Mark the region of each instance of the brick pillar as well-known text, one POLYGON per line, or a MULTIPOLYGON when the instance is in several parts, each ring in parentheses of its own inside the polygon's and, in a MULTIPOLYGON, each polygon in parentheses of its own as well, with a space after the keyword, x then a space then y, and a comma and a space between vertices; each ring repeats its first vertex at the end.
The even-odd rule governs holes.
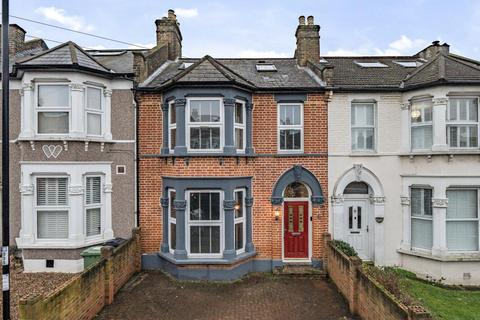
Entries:
POLYGON ((113 267, 113 254, 114 248, 110 246, 103 246, 101 249, 101 254, 103 259, 105 259, 105 275, 104 279, 105 297, 105 305, 109 305, 113 302, 114 294, 114 290, 113 267))
POLYGON ((329 233, 325 233, 323 237, 324 239, 324 245, 323 264, 323 268, 326 272, 330 271, 328 269, 328 264, 330 252, 330 243, 332 239, 331 234, 329 233))
POLYGON ((348 299, 350 312, 353 314, 357 314, 358 306, 358 279, 357 272, 358 274, 358 269, 361 265, 362 261, 360 258, 356 257, 351 257, 350 260, 350 272, 349 276, 350 284, 350 296, 348 299))
POLYGON ((135 262, 135 267, 134 265, 135 272, 140 272, 141 270, 141 251, 140 232, 140 227, 136 227, 132 229, 132 236, 134 248, 135 262))
POLYGON ((45 309, 44 300, 42 295, 34 294, 36 295, 32 295, 25 297, 27 298, 20 299, 19 304, 19 319, 40 319, 45 317, 45 309))

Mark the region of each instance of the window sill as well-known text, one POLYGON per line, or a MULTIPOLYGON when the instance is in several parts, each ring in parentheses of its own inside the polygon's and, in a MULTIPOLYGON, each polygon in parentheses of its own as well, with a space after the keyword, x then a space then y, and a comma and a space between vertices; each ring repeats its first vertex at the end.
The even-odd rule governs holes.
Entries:
POLYGON ((480 252, 458 253, 448 253, 442 257, 430 255, 432 254, 427 252, 422 252, 413 250, 397 249, 397 253, 428 259, 443 262, 476 262, 480 261, 480 252))
POLYGON ((86 239, 83 241, 69 241, 69 239, 53 240, 34 240, 33 242, 29 242, 28 239, 16 238, 16 242, 19 249, 76 249, 83 248, 89 246, 101 244, 109 240, 113 239, 113 237, 109 237, 103 238, 96 237, 91 239, 86 239))
POLYGON ((479 155, 480 153, 480 149, 476 148, 472 148, 474 149, 452 149, 441 151, 421 150, 423 151, 414 151, 407 153, 400 153, 399 156, 422 156, 443 155, 479 155))
POLYGON ((71 141, 92 142, 96 142, 100 143, 113 142, 113 140, 111 139, 107 139, 103 137, 81 137, 59 136, 36 136, 34 137, 20 137, 16 140, 19 141, 71 141))
POLYGON ((239 254, 233 259, 215 258, 197 258, 179 259, 175 259, 173 254, 169 253, 164 253, 160 252, 158 253, 160 257, 174 264, 179 265, 198 265, 202 264, 215 265, 230 265, 245 260, 254 256, 257 254, 255 250, 252 252, 246 252, 239 254))

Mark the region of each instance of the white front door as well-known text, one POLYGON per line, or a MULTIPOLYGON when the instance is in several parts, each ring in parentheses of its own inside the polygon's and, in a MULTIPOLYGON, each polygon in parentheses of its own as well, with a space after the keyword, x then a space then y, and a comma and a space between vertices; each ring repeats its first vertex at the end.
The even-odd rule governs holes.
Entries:
POLYGON ((372 258, 370 251, 369 241, 370 237, 369 232, 373 232, 372 227, 369 226, 370 222, 368 211, 369 204, 368 200, 346 200, 344 204, 345 210, 345 235, 345 241, 349 243, 357 252, 359 256, 362 260, 371 260, 372 258))

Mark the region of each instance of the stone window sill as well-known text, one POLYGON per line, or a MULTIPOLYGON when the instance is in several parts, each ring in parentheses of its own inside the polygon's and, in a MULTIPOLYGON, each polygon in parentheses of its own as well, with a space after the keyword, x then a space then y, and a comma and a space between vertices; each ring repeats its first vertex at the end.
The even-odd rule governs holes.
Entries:
POLYGON ((480 261, 480 252, 462 253, 447 253, 444 257, 434 256, 429 253, 411 250, 397 249, 397 253, 428 259, 443 262, 476 262, 480 261))
POLYGON ((159 252, 159 256, 168 261, 174 264, 179 265, 229 265, 234 264, 252 257, 256 255, 256 251, 251 252, 246 252, 239 254, 233 259, 215 258, 199 258, 177 259, 174 258, 173 254, 169 253, 165 253, 159 252))

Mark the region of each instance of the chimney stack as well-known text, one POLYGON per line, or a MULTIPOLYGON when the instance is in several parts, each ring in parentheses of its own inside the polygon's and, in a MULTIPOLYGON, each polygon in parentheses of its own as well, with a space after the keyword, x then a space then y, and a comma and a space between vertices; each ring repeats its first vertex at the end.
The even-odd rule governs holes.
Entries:
POLYGON ((448 55, 449 53, 449 45, 446 43, 440 44, 440 41, 436 40, 438 41, 433 41, 432 44, 427 47, 421 51, 416 54, 421 58, 426 60, 430 60, 439 52, 444 53, 442 54, 448 55))
POLYGON ((295 33, 296 39, 296 46, 295 57, 299 66, 306 66, 308 61, 311 61, 315 63, 318 63, 320 59, 320 35, 319 37, 320 26, 314 24, 314 16, 307 16, 307 24, 305 24, 305 16, 299 16, 299 24, 295 33))
POLYGON ((164 17, 155 21, 156 27, 157 43, 157 47, 168 45, 168 60, 174 60, 182 56, 182 37, 181 33, 174 10, 170 9, 168 12, 167 17, 164 17))
MULTIPOLYGON (((25 42, 25 37, 26 31, 22 28, 16 24, 10 24, 9 27, 9 55, 12 56, 16 54, 18 52, 23 50, 25 42)), ((2 26, 0 24, 0 40, 1 38, 1 30, 2 26)))

